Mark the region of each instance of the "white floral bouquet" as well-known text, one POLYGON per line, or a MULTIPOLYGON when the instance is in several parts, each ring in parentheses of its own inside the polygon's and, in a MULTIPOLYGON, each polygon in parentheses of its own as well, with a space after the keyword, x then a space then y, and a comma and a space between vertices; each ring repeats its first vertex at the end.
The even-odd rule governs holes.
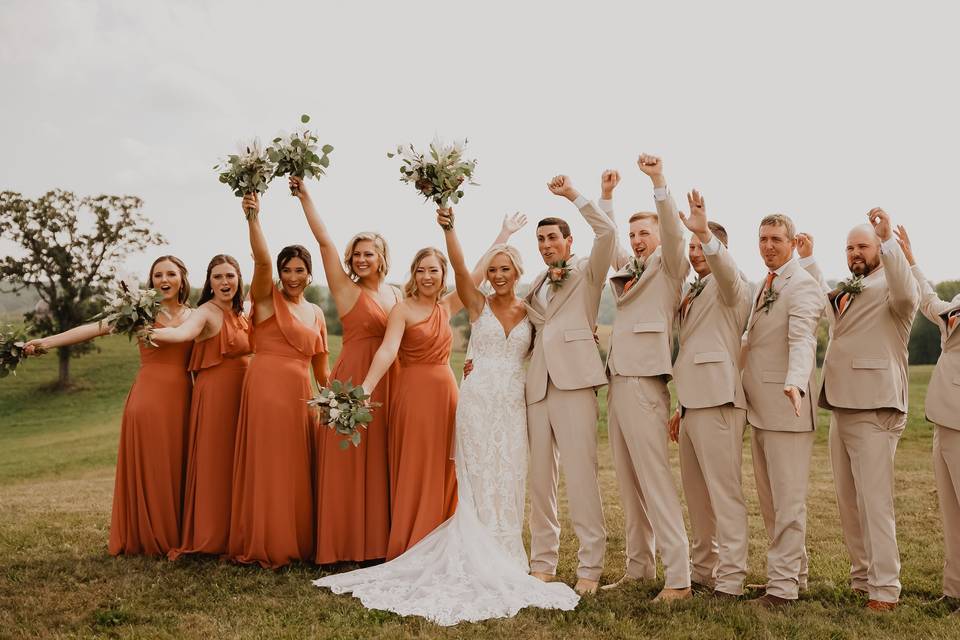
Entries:
MULTIPOLYGON (((0 329, 0 378, 4 378, 11 374, 16 375, 16 369, 20 362, 26 357, 25 350, 27 338, 27 330, 15 328, 9 325, 4 329, 0 329)), ((34 353, 39 356, 45 351, 38 349, 34 353)))
POLYGON ((102 312, 95 316, 90 320, 103 322, 110 326, 113 333, 127 335, 130 340, 135 338, 141 339, 150 346, 159 346, 150 339, 150 331, 154 324, 161 305, 161 296, 156 289, 139 290, 131 290, 125 282, 120 279, 119 284, 119 291, 112 291, 108 294, 106 305, 102 312))
MULTIPOLYGON (((267 155, 269 159, 275 166, 273 177, 280 177, 288 175, 300 178, 318 178, 325 174, 325 169, 329 167, 329 154, 333 151, 333 147, 328 144, 319 147, 319 139, 315 133, 305 129, 292 134, 275 138, 272 145, 267 148, 267 155)), ((300 123, 307 124, 310 120, 310 115, 302 114, 300 123)), ((291 187, 291 195, 297 196, 296 187, 291 187)))
POLYGON ((432 200, 441 207, 446 207, 451 202, 456 205, 464 194, 462 187, 464 183, 474 185, 473 177, 477 162, 475 159, 465 159, 463 156, 467 139, 447 145, 436 139, 429 146, 428 156, 420 152, 411 144, 398 146, 396 152, 387 154, 389 158, 400 157, 401 182, 411 183, 426 200, 432 200))
MULTIPOLYGON (((238 198, 253 193, 263 194, 267 190, 269 182, 274 177, 275 167, 266 151, 262 149, 258 140, 254 139, 248 144, 242 145, 239 153, 230 155, 215 166, 215 170, 219 171, 219 181, 229 186, 238 198)), ((246 213, 248 219, 253 215, 253 211, 249 209, 246 213)))
POLYGON ((349 381, 332 380, 329 387, 322 387, 317 395, 306 403, 310 406, 319 409, 321 422, 345 437, 340 443, 340 449, 347 449, 351 443, 356 447, 361 444, 360 428, 366 428, 373 418, 371 409, 382 404, 369 402, 369 396, 360 385, 355 386, 349 381))

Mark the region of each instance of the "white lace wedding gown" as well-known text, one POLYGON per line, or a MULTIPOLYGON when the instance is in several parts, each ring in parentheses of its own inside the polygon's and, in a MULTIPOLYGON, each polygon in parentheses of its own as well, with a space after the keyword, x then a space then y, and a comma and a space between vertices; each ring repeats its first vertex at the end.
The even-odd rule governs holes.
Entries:
POLYGON ((527 438, 523 364, 532 336, 532 326, 526 318, 507 335, 487 304, 472 326, 471 347, 474 370, 462 384, 457 412, 455 465, 458 481, 458 504, 456 514, 396 559, 384 564, 319 579, 312 584, 340 593, 352 592, 366 607, 425 617, 441 626, 511 616, 527 606, 573 610, 579 599, 573 590, 563 583, 545 583, 528 575, 527 557, 522 543, 525 479, 527 468, 527 438))

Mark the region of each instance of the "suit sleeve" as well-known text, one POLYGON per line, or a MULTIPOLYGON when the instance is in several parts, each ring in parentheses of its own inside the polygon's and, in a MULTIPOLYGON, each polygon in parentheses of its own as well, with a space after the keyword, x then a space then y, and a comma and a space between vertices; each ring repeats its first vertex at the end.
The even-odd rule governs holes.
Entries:
POLYGON ((811 373, 815 365, 816 341, 816 333, 819 319, 825 305, 825 299, 819 285, 812 279, 803 279, 798 285, 797 290, 790 297, 790 308, 788 312, 788 368, 784 386, 794 386, 805 393, 811 373))
POLYGON ((920 297, 919 287, 910 268, 902 249, 894 239, 893 243, 885 243, 881 253, 880 259, 886 272, 889 295, 889 305, 893 313, 903 319, 911 321, 919 303, 920 297))
POLYGON ((811 257, 807 263, 802 266, 818 283, 824 294, 828 294, 831 290, 824 277, 818 263, 811 257))
POLYGON ((919 286, 920 290, 920 311, 926 318, 939 327, 941 323, 940 315, 944 313, 952 306, 951 302, 941 300, 931 284, 926 278, 918 266, 912 267, 912 274, 919 286))
POLYGON ((690 264, 685 254, 684 229, 680 220, 673 197, 668 193, 665 199, 655 201, 661 237, 661 248, 662 263, 665 271, 672 279, 681 281, 685 280, 690 270, 690 264))
MULTIPOLYGON (((610 263, 613 270, 618 271, 628 264, 631 258, 631 253, 624 248, 621 243, 615 232, 615 248, 613 256, 610 263)), ((602 199, 598 201, 599 207, 607 216, 614 225, 616 230, 616 225, 613 205, 611 200, 602 199)))
POLYGON ((749 283, 743 279, 731 254, 724 245, 720 243, 716 254, 704 254, 707 263, 716 281, 719 295, 724 305, 728 307, 736 307, 740 305, 744 298, 750 298, 752 289, 749 283))
POLYGON ((594 231, 595 235, 586 270, 586 276, 593 284, 602 284, 605 280, 616 251, 616 227, 611 218, 604 214, 592 201, 589 201, 580 208, 581 214, 594 231))

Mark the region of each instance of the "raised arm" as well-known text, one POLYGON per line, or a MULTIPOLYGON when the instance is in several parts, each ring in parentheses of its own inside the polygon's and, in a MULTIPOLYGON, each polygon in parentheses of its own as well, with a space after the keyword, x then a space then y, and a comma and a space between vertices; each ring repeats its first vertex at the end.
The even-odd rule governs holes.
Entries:
MULTIPOLYGON (((613 193, 620 180, 620 176, 617 170, 605 170, 601 177, 601 198, 598 202, 598 206, 602 212, 606 214, 615 225, 616 223, 613 202, 613 193)), ((618 236, 616 237, 614 254, 611 260, 611 266, 615 271, 619 271, 624 266, 631 260, 632 256, 631 252, 623 246, 618 236)))
POLYGON ((184 322, 175 327, 161 327, 151 330, 150 335, 152 341, 159 343, 178 343, 187 342, 196 339, 202 332, 211 318, 209 309, 204 305, 199 308, 196 312, 190 313, 184 322))
POLYGON ((101 321, 82 325, 54 335, 30 340, 25 345, 25 351, 27 355, 34 355, 38 348, 48 351, 55 348, 73 345, 110 333, 111 329, 106 323, 101 321))
POLYGON ((354 306, 360 294, 359 286, 352 281, 340 262, 341 257, 324 223, 317 212, 315 206, 302 178, 290 177, 289 181, 291 188, 295 188, 309 226, 319 246, 322 261, 329 289, 340 314, 347 312, 354 306))
POLYGON ((912 321, 912 317, 918 306, 920 297, 919 288, 911 271, 907 260, 896 238, 893 234, 889 216, 880 208, 874 208, 867 214, 881 243, 881 252, 880 259, 886 273, 889 295, 889 305, 893 313, 903 319, 912 321))
POLYGON ((654 195, 661 240, 661 257, 664 270, 672 279, 682 281, 687 277, 690 267, 685 251, 683 227, 678 216, 675 203, 667 188, 663 170, 663 162, 659 157, 647 154, 641 154, 638 159, 638 168, 650 178, 654 187, 654 195))
POLYGON ((251 283, 250 295, 255 304, 265 302, 270 305, 272 299, 273 277, 272 264, 268 246, 259 221, 260 200, 258 194, 254 193, 243 197, 243 206, 246 211, 252 210, 253 214, 248 217, 248 231, 254 265, 254 272, 251 283))
POLYGON ((548 185, 549 190, 556 195, 566 198, 576 206, 586 221, 594 231, 595 235, 586 270, 586 277, 594 284, 602 284, 605 280, 616 246, 616 227, 612 220, 601 212, 595 204, 584 197, 574 188, 569 178, 558 174, 548 185))
POLYGON ((406 325, 407 304, 400 302, 393 307, 389 314, 385 334, 380 346, 375 354, 362 385, 365 393, 371 394, 396 359, 401 341, 406 325))
POLYGON ((952 307, 952 302, 942 300, 917 265, 912 250, 912 245, 906 230, 902 225, 898 225, 894 232, 897 238, 906 260, 911 267, 912 274, 920 289, 920 297, 919 310, 926 318, 939 327, 941 320, 940 316, 952 307))
POLYGON ((444 229, 444 233, 448 256, 455 276, 456 288, 455 293, 463 306, 467 309, 470 321, 474 321, 482 311, 485 300, 484 294, 480 290, 475 282, 473 273, 468 269, 458 237, 454 228, 454 213, 452 208, 442 208, 437 210, 437 222, 444 229))
POLYGON ((686 215, 681 212, 676 213, 681 224, 699 238, 705 259, 715 279, 721 302, 728 307, 738 307, 745 298, 750 298, 750 285, 741 276, 733 258, 727 249, 710 230, 705 207, 705 200, 697 190, 693 190, 687 196, 690 213, 686 215))

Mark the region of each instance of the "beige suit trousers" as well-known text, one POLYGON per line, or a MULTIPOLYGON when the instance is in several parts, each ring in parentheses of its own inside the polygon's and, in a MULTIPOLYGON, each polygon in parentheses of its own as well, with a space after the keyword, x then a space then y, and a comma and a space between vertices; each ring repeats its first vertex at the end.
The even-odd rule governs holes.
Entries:
POLYGON ((797 599, 799 591, 807 587, 808 559, 805 547, 806 509, 810 466, 815 431, 793 432, 765 430, 754 427, 751 431, 752 456, 761 513, 770 542, 767 554, 767 593, 786 599, 797 599))
POLYGON ((691 547, 692 580, 728 594, 742 595, 748 564, 748 533, 747 510, 742 488, 742 454, 746 412, 729 404, 723 406, 695 409, 685 409, 680 429, 679 450, 682 483, 689 513, 692 534, 691 547))
POLYGON ((943 594, 955 598, 960 598, 960 430, 936 425, 934 433, 933 454, 936 483, 943 524, 943 530, 945 549, 945 557, 943 579, 943 594))
POLYGON ((682 589, 690 586, 689 551, 681 505, 669 462, 667 424, 670 408, 670 396, 665 382, 659 377, 632 377, 611 375, 608 390, 608 414, 609 436, 624 511, 626 534, 627 575, 636 578, 656 578, 654 547, 659 551, 664 565, 665 588, 682 589))
POLYGON ((897 603, 901 589, 899 552, 897 544, 894 508, 894 457, 898 443, 906 424, 906 414, 895 409, 851 410, 834 408, 832 413, 829 438, 829 446, 841 523, 844 539, 851 561, 851 587, 868 591, 870 599, 897 603))
POLYGON ((597 437, 598 404, 596 394, 592 388, 569 390, 558 390, 549 379, 545 399, 527 406, 530 463, 529 468, 531 552, 531 571, 555 575, 559 554, 560 526, 558 518, 558 455, 564 471, 571 519, 579 544, 577 577, 598 581, 602 572, 606 538, 598 478, 597 437))

